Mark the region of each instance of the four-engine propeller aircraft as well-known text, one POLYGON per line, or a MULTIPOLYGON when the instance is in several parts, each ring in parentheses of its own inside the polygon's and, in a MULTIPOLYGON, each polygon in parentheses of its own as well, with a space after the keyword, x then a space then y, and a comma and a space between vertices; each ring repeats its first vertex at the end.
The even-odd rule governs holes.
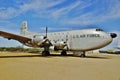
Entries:
POLYGON ((89 29, 75 30, 67 31, 57 32, 53 32, 47 33, 47 27, 46 29, 46 33, 37 33, 29 32, 27 27, 27 23, 25 20, 22 24, 21 30, 21 34, 20 35, 12 34, 14 33, 9 33, 4 31, 0 31, 0 36, 1 36, 8 39, 8 40, 13 39, 18 41, 25 45, 32 47, 35 47, 44 48, 44 51, 42 53, 43 56, 47 56, 50 55, 49 49, 52 48, 55 50, 62 50, 61 55, 65 55, 68 53, 65 51, 82 52, 81 54, 80 52, 81 57, 85 57, 85 51, 88 51, 98 49, 106 46, 112 42, 113 38, 115 38, 117 35, 114 33, 107 33, 103 31, 104 30, 98 28, 94 29, 89 29))

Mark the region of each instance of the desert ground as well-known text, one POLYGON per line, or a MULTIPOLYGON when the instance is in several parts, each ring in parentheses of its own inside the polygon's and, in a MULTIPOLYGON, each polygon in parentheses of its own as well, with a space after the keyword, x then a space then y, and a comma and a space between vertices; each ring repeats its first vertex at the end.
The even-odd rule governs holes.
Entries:
POLYGON ((68 56, 63 56, 52 54, 52 55, 47 57, 43 57, 39 54, 14 52, 0 52, 0 80, 120 80, 120 55, 110 54, 102 54, 94 53, 87 54, 87 57, 85 58, 81 58, 76 56, 72 56, 70 53, 68 56))

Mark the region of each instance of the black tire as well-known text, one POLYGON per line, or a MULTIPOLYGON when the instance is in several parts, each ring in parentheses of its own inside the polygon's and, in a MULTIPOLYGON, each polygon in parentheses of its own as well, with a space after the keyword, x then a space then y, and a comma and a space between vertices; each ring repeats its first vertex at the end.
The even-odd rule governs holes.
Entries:
POLYGON ((83 57, 84 59, 85 55, 86 54, 81 54, 80 58, 81 57, 83 57))
POLYGON ((61 53, 62 56, 66 56, 67 54, 67 53, 64 49, 61 53))
POLYGON ((43 51, 42 54, 42 56, 49 56, 50 54, 50 52, 48 51, 43 51))

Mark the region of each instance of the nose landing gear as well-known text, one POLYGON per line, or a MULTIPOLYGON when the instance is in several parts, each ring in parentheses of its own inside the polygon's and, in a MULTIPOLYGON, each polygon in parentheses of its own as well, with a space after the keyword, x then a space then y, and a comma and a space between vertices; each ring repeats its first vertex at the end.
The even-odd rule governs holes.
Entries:
POLYGON ((79 56, 83 58, 86 57, 85 52, 86 51, 81 51, 83 52, 73 52, 74 57, 75 56, 79 56))

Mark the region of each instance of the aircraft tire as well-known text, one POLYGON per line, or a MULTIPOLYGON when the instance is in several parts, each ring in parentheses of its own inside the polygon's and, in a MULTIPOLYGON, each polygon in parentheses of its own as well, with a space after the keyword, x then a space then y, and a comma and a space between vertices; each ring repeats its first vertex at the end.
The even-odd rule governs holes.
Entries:
POLYGON ((66 56, 67 54, 67 53, 64 49, 61 53, 62 56, 66 56))
POLYGON ((50 54, 50 52, 48 51, 43 51, 42 54, 42 56, 49 56, 50 54))
POLYGON ((84 58, 85 56, 85 54, 81 54, 81 56, 80 57, 84 58))

